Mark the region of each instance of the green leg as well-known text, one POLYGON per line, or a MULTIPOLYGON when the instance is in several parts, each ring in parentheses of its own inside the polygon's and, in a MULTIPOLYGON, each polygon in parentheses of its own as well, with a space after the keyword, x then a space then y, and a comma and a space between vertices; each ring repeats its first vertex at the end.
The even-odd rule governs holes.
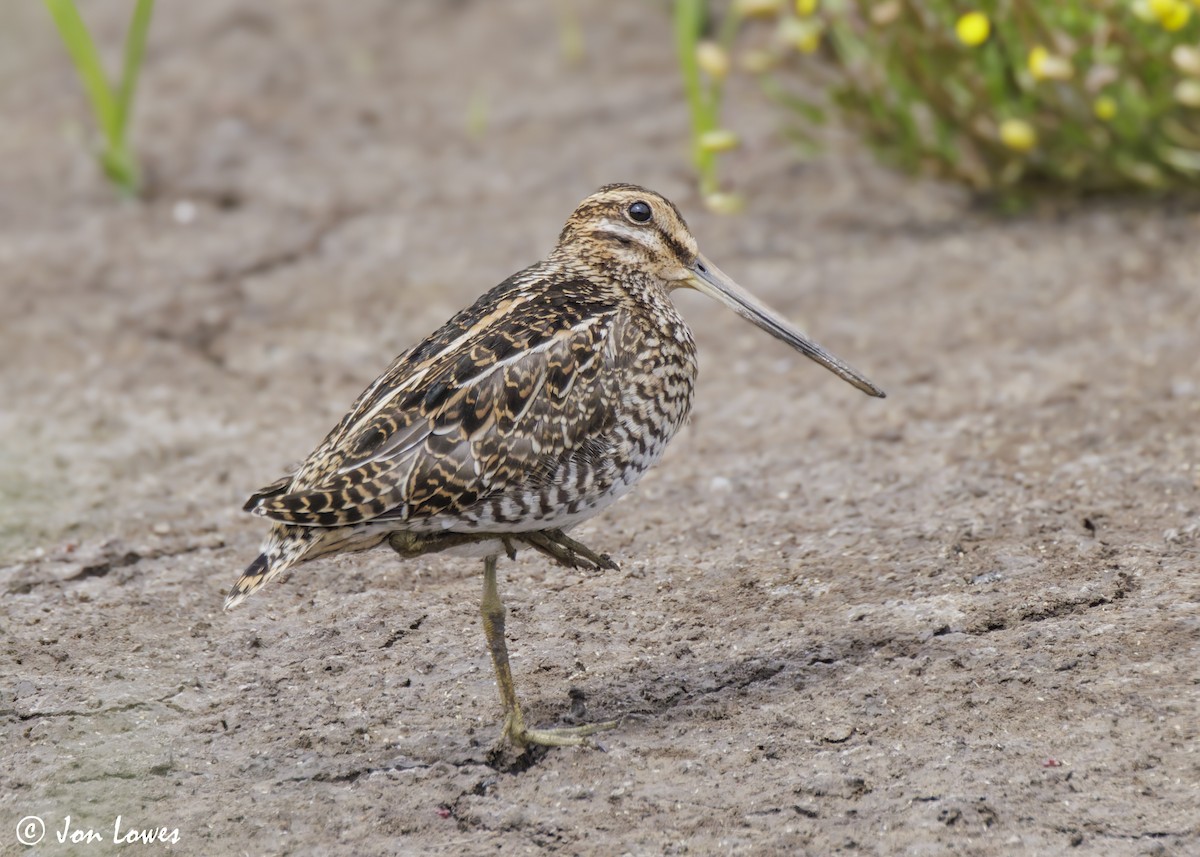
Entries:
POLYGON ((496 572, 497 556, 485 558, 483 597, 481 603, 481 615, 505 715, 502 739, 506 739, 519 747, 529 744, 548 746, 575 746, 589 743, 587 738, 596 732, 613 728, 617 725, 616 721, 543 730, 526 728, 516 694, 509 663, 505 638, 505 608, 498 591, 496 572))

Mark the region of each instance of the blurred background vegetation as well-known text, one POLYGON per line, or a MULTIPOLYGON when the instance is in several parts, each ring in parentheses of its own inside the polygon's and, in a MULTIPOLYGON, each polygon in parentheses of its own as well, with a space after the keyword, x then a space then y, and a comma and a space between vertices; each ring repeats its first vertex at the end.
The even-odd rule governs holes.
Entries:
POLYGON ((737 129, 722 126, 719 110, 728 75, 751 75, 789 118, 789 135, 806 148, 819 144, 818 126, 837 121, 859 133, 883 161, 907 171, 956 181, 983 195, 1014 202, 1039 192, 1163 191, 1197 185, 1200 165, 1200 0, 1001 0, 968 3, 930 0, 734 0, 726 5, 697 0, 676 0, 674 7, 680 66, 689 92, 694 159, 710 209, 735 209, 741 201, 723 190, 716 171, 719 155, 738 145, 737 129))
MULTIPOLYGON (((1200 175, 1200 0, 994 0, 969 3, 929 0, 671 0, 676 47, 691 120, 691 150, 701 193, 712 211, 736 212, 744 201, 722 183, 717 170, 721 154, 739 146, 738 130, 722 123, 722 102, 730 75, 752 78, 779 108, 789 137, 806 152, 821 147, 822 127, 837 124, 858 133, 884 161, 907 172, 953 180, 984 196, 1015 203, 1041 192, 1082 194, 1128 190, 1168 191, 1196 185, 1200 175)), ((127 132, 153 1, 130 2, 131 20, 121 73, 111 84, 73 0, 45 0, 87 94, 98 129, 100 166, 115 186, 130 196, 138 191, 138 167, 127 132)), ((570 0, 555 0, 562 54, 571 63, 582 57, 584 38, 570 0)), ((486 125, 486 104, 472 102, 468 124, 478 136, 486 125)))

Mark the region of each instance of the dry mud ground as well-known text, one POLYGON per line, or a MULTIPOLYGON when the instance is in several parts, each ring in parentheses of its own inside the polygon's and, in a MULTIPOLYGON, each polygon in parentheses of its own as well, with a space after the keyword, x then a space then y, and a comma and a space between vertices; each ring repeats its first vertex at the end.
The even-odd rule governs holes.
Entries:
MULTIPOLYGON (((217 2, 159 8, 136 129, 154 181, 147 205, 115 203, 84 152, 81 98, 39 4, 6 4, 0 28, 0 291, 4 306, 0 347, 0 641, 0 853, 64 854, 1002 854, 1200 854, 1200 572, 1196 571, 1200 518, 1200 223, 1194 210, 1111 204, 1002 222, 978 213, 952 192, 885 174, 854 153, 800 166, 773 136, 775 116, 747 91, 732 115, 748 141, 726 168, 752 201, 742 218, 706 216, 682 168, 684 114, 662 9, 637 3, 582 5, 588 59, 575 69, 557 55, 555 18, 540 3, 287 3, 288 16, 251 3, 217 2), (302 457, 389 359, 500 279, 543 254, 578 199, 608 180, 638 180, 677 198, 709 256, 887 389, 889 399, 872 401, 698 296, 679 299, 700 341, 702 372, 693 422, 634 495, 581 530, 583 539, 620 559, 621 572, 569 573, 530 556, 502 566, 518 685, 532 719, 566 721, 582 692, 590 718, 623 718, 603 747, 492 757, 499 710, 477 616, 479 563, 438 558, 401 564, 383 551, 309 565, 226 616, 221 596, 255 552, 264 527, 238 510, 246 495, 302 457), (128 828, 179 828, 177 845, 113 845, 116 816, 128 828), (33 850, 18 845, 16 824, 40 816, 49 832, 33 850), (58 844, 67 816, 72 830, 97 829, 102 843, 58 844)), ((108 44, 118 44, 128 3, 85 4, 108 44)))

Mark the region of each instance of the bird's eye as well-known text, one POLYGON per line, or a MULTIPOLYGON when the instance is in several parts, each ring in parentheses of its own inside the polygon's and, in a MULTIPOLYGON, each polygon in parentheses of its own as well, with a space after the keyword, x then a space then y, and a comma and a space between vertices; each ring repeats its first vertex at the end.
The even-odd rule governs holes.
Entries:
POLYGON ((629 206, 628 213, 629 217, 634 221, 638 223, 646 223, 651 219, 652 211, 649 205, 645 202, 640 200, 633 203, 629 206))

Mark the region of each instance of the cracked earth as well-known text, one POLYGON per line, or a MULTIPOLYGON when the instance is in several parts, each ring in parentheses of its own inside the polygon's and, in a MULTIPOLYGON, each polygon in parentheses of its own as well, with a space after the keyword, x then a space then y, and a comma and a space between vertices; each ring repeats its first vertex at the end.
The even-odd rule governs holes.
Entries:
MULTIPOLYGON (((801 164, 776 137, 778 116, 746 87, 729 112, 747 143, 725 163, 751 207, 737 219, 704 214, 683 168, 685 116, 665 13, 642 4, 580 3, 588 56, 574 67, 557 55, 557 25, 543 3, 423 3, 288 4, 289 14, 224 0, 163 8, 154 23, 135 131, 152 181, 145 205, 115 202, 87 158, 79 89, 38 4, 7 4, 0 18, 0 290, 5 306, 0 335, 0 852, 17 854, 16 821, 38 815, 52 832, 31 854, 111 853, 56 842, 67 814, 75 827, 178 827, 177 854, 999 854, 1183 855, 1200 853, 1200 377, 1200 215, 1195 207, 1111 201, 996 220, 952 191, 888 174, 850 146, 801 164), (256 552, 263 525, 239 511, 245 496, 301 459, 392 357, 499 280, 545 253, 574 204, 597 186, 620 179, 656 187, 681 205, 707 256, 889 391, 873 402, 697 295, 678 300, 698 339, 702 373, 692 422, 633 496, 579 530, 579 539, 619 561, 620 571, 570 572, 524 554, 501 567, 516 682, 532 723, 621 718, 597 749, 495 752, 500 712, 479 621, 480 563, 436 557, 401 563, 384 551, 308 564, 225 615, 222 595, 256 552)), ((86 4, 107 45, 120 43, 126 4, 86 4)))

